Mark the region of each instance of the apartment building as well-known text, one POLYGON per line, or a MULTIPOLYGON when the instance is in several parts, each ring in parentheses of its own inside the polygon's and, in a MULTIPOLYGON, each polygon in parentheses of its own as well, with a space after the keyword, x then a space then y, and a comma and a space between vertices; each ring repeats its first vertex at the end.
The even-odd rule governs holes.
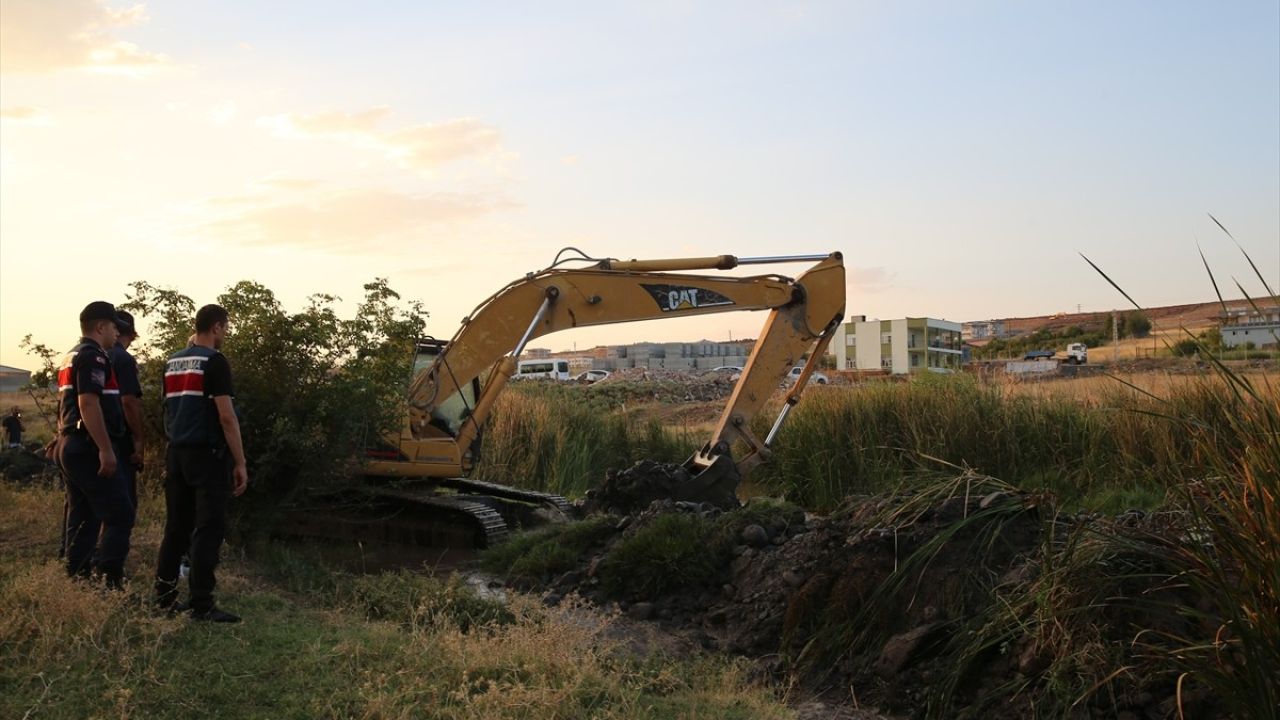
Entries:
POLYGON ((1251 307, 1232 307, 1220 319, 1220 328, 1223 344, 1229 348, 1244 347, 1249 343, 1258 348, 1272 348, 1280 346, 1280 311, 1273 308, 1262 308, 1255 310, 1251 307))
POLYGON ((837 368, 855 370, 880 370, 895 374, 908 374, 920 372, 954 372, 962 367, 962 327, 960 323, 927 317, 886 320, 866 320, 865 316, 853 316, 850 322, 842 324, 832 341, 837 368))

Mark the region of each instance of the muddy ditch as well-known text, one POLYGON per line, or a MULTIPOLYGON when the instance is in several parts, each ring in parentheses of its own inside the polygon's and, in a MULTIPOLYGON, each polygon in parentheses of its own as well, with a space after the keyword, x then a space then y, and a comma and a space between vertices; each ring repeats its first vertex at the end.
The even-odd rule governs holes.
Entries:
MULTIPOLYGON (((575 595, 675 637, 688 647, 753 658, 761 676, 844 713, 870 704, 888 712, 921 717, 1120 717, 1137 720, 1175 717, 1173 676, 1142 669, 1143 657, 1125 646, 1140 627, 1157 633, 1181 631, 1125 609, 1123 598, 1157 591, 1158 571, 1143 580, 1115 567, 1124 549, 1062 555, 1067 545, 1089 547, 1095 533, 1136 536, 1154 531, 1156 520, 1137 512, 1119 518, 1055 517, 1043 499, 974 477, 919 493, 849 498, 836 513, 817 517, 783 502, 758 500, 728 512, 707 504, 649 498, 638 475, 648 475, 653 496, 679 478, 674 468, 650 464, 630 474, 628 499, 645 503, 638 512, 591 515, 568 529, 547 528, 482 556, 482 564, 515 589, 537 593, 552 607, 575 595), (1050 614, 1062 610, 1061 625, 1075 627, 1069 613, 1083 613, 1079 632, 1065 640, 1050 614), (1080 577, 1058 578, 1055 563, 1074 562, 1080 577), (1092 685, 1121 663, 1129 663, 1131 671, 1092 685)), ((1211 698, 1201 692, 1185 694, 1200 717, 1220 717, 1211 698)))

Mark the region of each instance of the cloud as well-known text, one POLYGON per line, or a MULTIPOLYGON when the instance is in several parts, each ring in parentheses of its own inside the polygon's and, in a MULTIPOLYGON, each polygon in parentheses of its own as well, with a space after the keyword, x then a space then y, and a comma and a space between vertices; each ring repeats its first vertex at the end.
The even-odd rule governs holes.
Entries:
POLYGON ((859 268, 851 267, 846 269, 847 281, 859 292, 883 291, 893 287, 893 275, 883 267, 871 267, 859 268))
POLYGON ((11 122, 37 125, 48 123, 48 116, 42 109, 30 106, 14 106, 7 108, 0 108, 0 120, 7 122, 11 122))
POLYGON ((112 35, 114 29, 138 24, 148 19, 143 4, 121 9, 107 7, 101 0, 5 0, 3 21, 0 25, 0 73, 39 73, 70 69, 82 69, 107 72, 137 72, 162 66, 169 61, 164 55, 150 52, 112 35))
POLYGON ((483 195, 455 193, 408 194, 384 189, 347 189, 338 191, 287 192, 280 194, 214 199, 209 206, 231 209, 223 215, 196 228, 197 234, 215 240, 255 246, 287 245, 325 251, 348 252, 376 250, 396 251, 403 245, 422 238, 427 230, 472 220, 513 207, 511 202, 483 195))
POLYGON ((225 125, 229 123, 236 117, 238 109, 237 104, 232 101, 224 101, 214 106, 210 111, 209 115, 210 119, 214 124, 221 125, 225 125))
POLYGON ((294 138, 325 138, 336 139, 376 151, 405 167, 417 170, 430 170, 462 159, 498 156, 502 150, 500 131, 473 118, 461 118, 434 124, 421 124, 388 131, 380 129, 380 125, 392 114, 388 106, 377 106, 366 110, 352 113, 332 112, 313 114, 288 114, 261 118, 260 124, 273 128, 277 136, 294 138))

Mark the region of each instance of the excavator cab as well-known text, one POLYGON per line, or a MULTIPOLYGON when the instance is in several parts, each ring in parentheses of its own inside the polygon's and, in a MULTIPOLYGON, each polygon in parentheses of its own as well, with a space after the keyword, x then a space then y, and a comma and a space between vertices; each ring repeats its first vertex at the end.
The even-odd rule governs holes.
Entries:
MULTIPOLYGON (((451 437, 456 437, 463 425, 474 409, 480 393, 480 381, 478 377, 472 379, 470 383, 461 383, 459 391, 436 403, 431 409, 429 425, 444 432, 451 437)), ((445 349, 448 342, 431 338, 422 338, 416 344, 411 379, 434 365, 445 349)), ((447 364, 443 369, 447 372, 447 364)))

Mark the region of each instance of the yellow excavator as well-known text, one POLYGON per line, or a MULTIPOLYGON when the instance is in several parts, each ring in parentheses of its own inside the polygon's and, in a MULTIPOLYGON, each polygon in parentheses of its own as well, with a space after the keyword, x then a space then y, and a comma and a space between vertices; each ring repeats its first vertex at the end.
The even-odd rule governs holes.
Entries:
POLYGON ((467 478, 479 455, 482 427, 517 368, 518 358, 532 339, 571 328, 738 311, 768 311, 768 318, 710 439, 683 464, 691 479, 673 499, 736 505, 735 490, 741 478, 769 457, 769 448, 816 368, 842 318, 845 301, 845 274, 841 254, 750 257, 722 256, 650 260, 593 259, 575 248, 564 248, 549 267, 510 283, 481 303, 448 342, 425 340, 418 343, 403 428, 370 447, 361 472, 368 476, 367 496, 379 500, 383 520, 375 528, 364 522, 346 537, 433 545, 457 542, 433 537, 451 521, 461 519, 473 529, 472 543, 487 547, 506 539, 509 524, 521 524, 532 508, 567 514, 571 508, 562 497, 467 478), (805 354, 809 356, 766 437, 757 438, 749 423, 805 354), (713 276, 686 272, 783 263, 813 263, 800 275, 713 276), (744 450, 736 461, 731 453, 736 446, 744 450))

